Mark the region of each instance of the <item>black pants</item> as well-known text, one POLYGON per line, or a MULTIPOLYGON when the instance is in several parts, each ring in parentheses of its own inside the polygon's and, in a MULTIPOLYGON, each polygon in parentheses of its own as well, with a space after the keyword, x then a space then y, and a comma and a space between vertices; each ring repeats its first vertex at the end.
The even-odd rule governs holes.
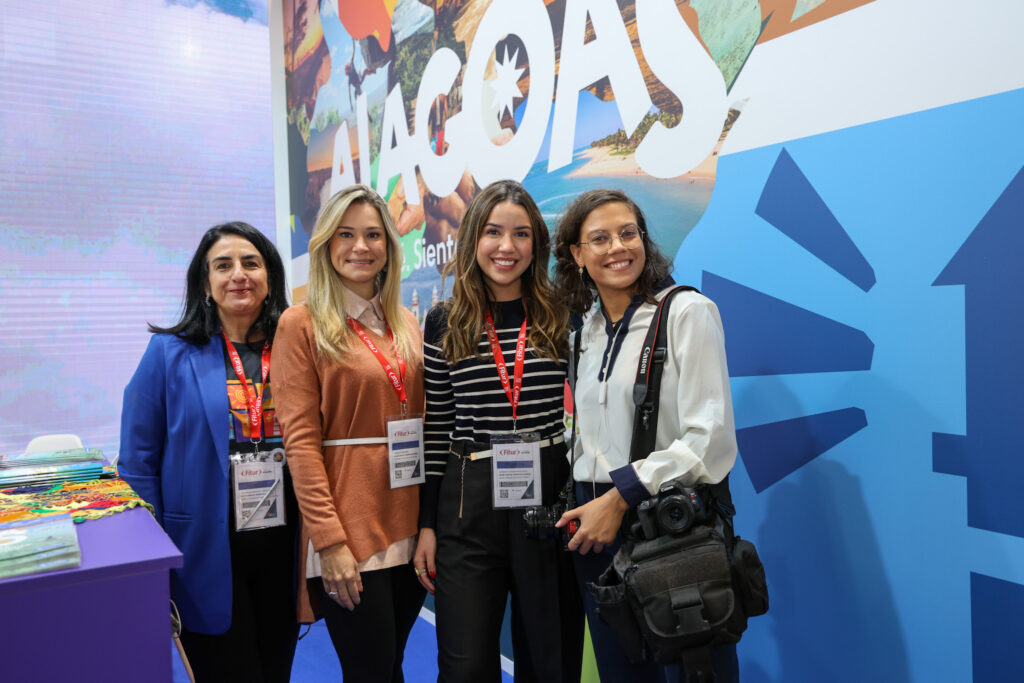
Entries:
MULTIPOLYGON (((437 529, 436 621, 437 625, 439 680, 452 683, 500 681, 500 631, 507 599, 511 595, 515 681, 579 682, 582 659, 583 625, 581 600, 574 582, 570 558, 554 538, 527 539, 523 531, 522 510, 494 510, 492 504, 490 459, 468 461, 451 454, 440 492, 437 529)), ((542 450, 542 483, 545 505, 554 501, 569 472, 563 445, 542 450)))
POLYGON ((360 596, 360 604, 350 611, 340 606, 324 592, 322 579, 318 578, 308 580, 307 587, 318 603, 340 663, 345 683, 400 683, 404 681, 402 668, 405 646, 427 593, 417 579, 410 563, 390 568, 361 572, 363 590, 360 596))
POLYGON ((232 616, 230 628, 224 634, 210 635, 190 632, 185 624, 180 637, 197 682, 221 683, 228 681, 267 683, 289 681, 298 633, 295 603, 295 515, 289 515, 289 526, 230 533, 232 573, 232 616))
MULTIPOLYGON (((686 673, 681 666, 662 667, 652 662, 631 663, 618 643, 615 634, 606 626, 597 613, 595 600, 585 585, 589 582, 596 582, 598 578, 610 565, 621 543, 622 535, 621 530, 615 542, 598 553, 592 552, 585 555, 573 553, 574 564, 587 615, 587 620, 601 681, 632 681, 638 683, 686 683, 686 673)), ((712 648, 710 652, 714 670, 716 683, 739 683, 739 675, 736 645, 732 644, 712 648)), ((612 484, 595 484, 576 482, 577 505, 582 505, 610 490, 612 484)))

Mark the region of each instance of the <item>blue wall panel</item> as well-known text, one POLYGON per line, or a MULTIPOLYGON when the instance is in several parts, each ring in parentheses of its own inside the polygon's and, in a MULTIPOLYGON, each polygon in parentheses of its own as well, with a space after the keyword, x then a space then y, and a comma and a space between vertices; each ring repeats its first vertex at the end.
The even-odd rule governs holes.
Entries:
POLYGON ((711 206, 675 257, 677 281, 702 285, 721 307, 734 372, 732 386, 741 453, 733 480, 739 532, 756 540, 768 571, 773 611, 753 622, 739 649, 745 681, 978 681, 1022 679, 991 677, 986 659, 997 656, 1018 667, 1006 648, 978 643, 1000 627, 1019 634, 1020 609, 995 611, 999 604, 1017 605, 1024 576, 1024 499, 1017 492, 1024 464, 1016 431, 1023 421, 1022 322, 1018 278, 1024 258, 1024 137, 1018 129, 1024 90, 1011 92, 722 157, 711 206), (857 358, 866 339, 871 344, 868 362, 800 369, 792 348, 807 360, 857 358), (771 326, 787 343, 761 348, 758 327, 771 326), (814 315, 852 334, 821 334, 814 315), (1015 586, 993 589, 980 574, 1015 586), (982 616, 998 626, 978 626, 982 616))

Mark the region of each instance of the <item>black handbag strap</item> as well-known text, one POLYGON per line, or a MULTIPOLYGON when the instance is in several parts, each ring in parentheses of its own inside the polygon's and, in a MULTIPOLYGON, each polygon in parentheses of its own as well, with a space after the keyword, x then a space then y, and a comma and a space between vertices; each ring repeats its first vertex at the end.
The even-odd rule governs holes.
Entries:
MULTIPOLYGON (((700 292, 692 286, 682 285, 675 287, 665 295, 659 303, 648 330, 641 352, 633 390, 634 414, 634 427, 630 450, 630 462, 645 458, 655 449, 661 379, 664 365, 668 355, 666 316, 673 298, 682 291, 700 292)), ((731 519, 735 512, 728 483, 728 474, 720 483, 708 486, 708 491, 727 522, 731 527, 731 519)))

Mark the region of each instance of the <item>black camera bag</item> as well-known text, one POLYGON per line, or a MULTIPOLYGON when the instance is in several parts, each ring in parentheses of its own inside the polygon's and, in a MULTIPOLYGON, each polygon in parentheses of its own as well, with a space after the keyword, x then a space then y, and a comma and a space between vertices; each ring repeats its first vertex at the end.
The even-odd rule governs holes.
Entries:
MULTIPOLYGON (((738 642, 747 626, 747 619, 768 611, 768 594, 764 570, 753 544, 734 535, 732 525, 734 511, 727 476, 720 484, 698 486, 709 518, 680 535, 662 535, 650 540, 627 536, 608 569, 589 588, 596 599, 599 616, 614 632, 631 661, 652 660, 665 665, 682 661, 691 680, 714 681, 709 647, 738 642)), ((633 395, 635 405, 634 430, 631 446, 631 462, 644 457, 654 449, 661 373, 668 352, 663 318, 677 292, 696 289, 683 286, 674 288, 660 302, 642 348, 633 395)), ((573 351, 573 367, 578 356, 578 333, 573 351)))
POLYGON ((690 675, 699 677, 701 671, 710 681, 711 663, 707 647, 738 642, 746 628, 748 618, 767 612, 768 597, 763 568, 752 543, 737 538, 732 549, 722 532, 712 526, 697 525, 681 536, 662 536, 650 541, 630 539, 621 546, 609 568, 589 587, 596 600, 600 617, 612 629, 631 661, 652 660, 665 665, 683 661, 690 675))

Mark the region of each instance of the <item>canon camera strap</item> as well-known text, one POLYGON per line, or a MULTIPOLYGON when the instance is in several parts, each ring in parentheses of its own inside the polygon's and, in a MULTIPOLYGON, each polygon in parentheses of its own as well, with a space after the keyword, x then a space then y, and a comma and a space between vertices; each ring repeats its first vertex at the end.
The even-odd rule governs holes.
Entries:
MULTIPOLYGON (((645 458, 655 449, 662 370, 668 354, 666 317, 672 299, 679 293, 685 291, 700 292, 695 288, 686 284, 675 287, 664 296, 658 305, 641 349, 636 378, 633 389, 634 415, 634 427, 630 451, 630 462, 645 458)), ((722 511, 729 520, 732 515, 732 502, 727 476, 720 483, 709 486, 711 495, 722 506, 727 506, 722 511)))
POLYGON ((662 369, 667 355, 667 335, 664 319, 672 299, 681 291, 699 291, 690 286, 683 285, 675 287, 664 296, 658 305, 650 325, 640 353, 636 378, 633 389, 634 415, 634 428, 630 451, 630 462, 645 458, 654 450, 655 445, 662 369))

